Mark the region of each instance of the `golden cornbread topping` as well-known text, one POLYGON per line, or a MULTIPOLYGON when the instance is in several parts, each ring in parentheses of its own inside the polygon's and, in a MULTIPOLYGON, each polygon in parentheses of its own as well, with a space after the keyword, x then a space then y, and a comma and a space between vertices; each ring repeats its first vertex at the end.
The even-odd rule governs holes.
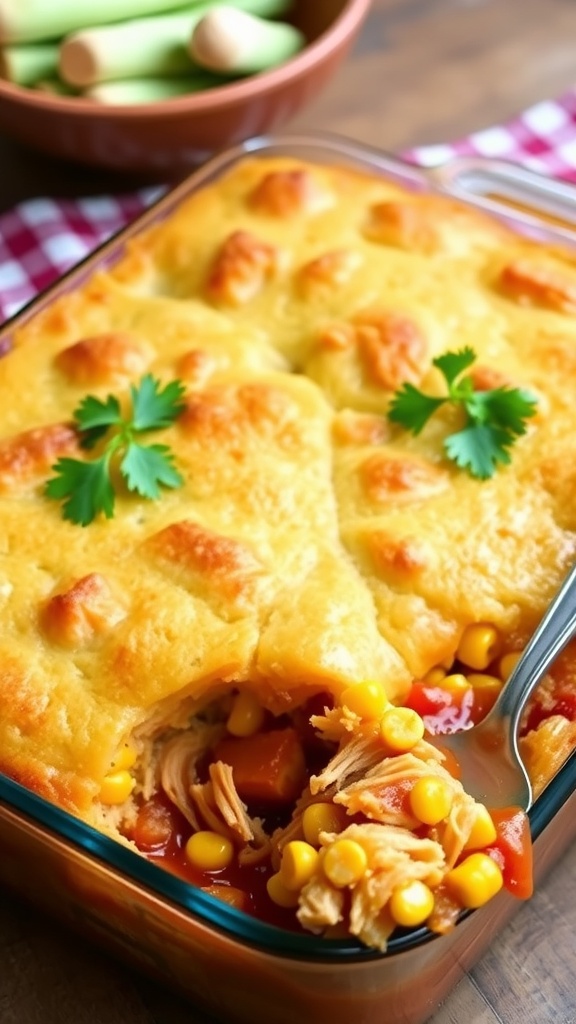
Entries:
MULTIPOLYGON (((538 620, 575 555, 576 519, 572 394, 576 368, 576 266, 572 254, 534 243, 446 197, 411 194, 377 176, 285 158, 252 158, 185 200, 169 216, 130 241, 118 262, 52 303, 14 332, 12 349, 0 361, 0 770, 80 817, 146 850, 144 818, 169 819, 169 803, 182 815, 184 843, 207 832, 232 844, 213 861, 192 842, 190 859, 203 886, 220 861, 269 864, 271 899, 314 931, 342 926, 381 949, 395 926, 427 922, 441 931, 470 900, 466 858, 480 855, 487 899, 507 878, 494 820, 467 795, 429 738, 439 714, 465 725, 486 710, 538 620), (114 512, 80 528, 44 492, 59 460, 92 460, 73 414, 89 396, 105 405, 113 395, 124 420, 144 379, 163 389, 182 381, 182 409, 149 440, 169 450, 181 486, 167 486, 158 501, 130 489, 113 463, 114 512), (444 402, 415 435, 387 416, 394 395, 407 384, 430 396, 444 396, 438 358, 469 349, 476 356, 468 371, 479 394, 500 387, 532 395, 536 407, 510 453, 510 462, 483 481, 447 459, 445 440, 463 427, 462 409, 444 402), (289 784, 263 796, 232 739, 286 766, 289 784), (316 827, 307 808, 316 804, 335 812, 316 827)), ((538 792, 576 743, 570 651, 541 690, 521 743, 538 792)))

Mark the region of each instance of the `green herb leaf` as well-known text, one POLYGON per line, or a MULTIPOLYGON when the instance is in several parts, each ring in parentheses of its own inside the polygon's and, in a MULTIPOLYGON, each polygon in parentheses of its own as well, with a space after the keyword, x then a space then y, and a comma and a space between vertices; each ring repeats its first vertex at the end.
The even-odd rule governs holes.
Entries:
POLYGON ((160 494, 160 485, 170 488, 182 486, 183 478, 174 466, 174 456, 166 445, 155 445, 145 446, 132 442, 128 447, 120 466, 121 471, 126 480, 128 489, 137 492, 142 496, 153 500, 158 498, 160 494))
POLYGON ((108 519, 114 515, 115 497, 109 474, 109 458, 105 455, 98 459, 90 462, 61 457, 53 468, 57 476, 48 481, 45 492, 48 497, 64 501, 62 511, 63 518, 77 524, 85 526, 92 522, 101 511, 108 519))
POLYGON ((444 446, 449 458, 461 468, 468 470, 471 475, 480 479, 487 479, 493 476, 498 464, 508 464, 511 460, 508 450, 513 444, 516 437, 511 433, 500 428, 485 424, 471 424, 462 430, 455 433, 445 439, 444 446))
POLYGON ((475 397, 479 399, 484 408, 484 419, 519 436, 525 433, 527 428, 526 420, 535 414, 537 406, 537 401, 535 397, 525 390, 500 387, 489 391, 475 393, 475 397))
POLYGON ((499 465, 510 463, 509 451, 519 436, 526 433, 528 419, 536 413, 537 399, 524 389, 501 387, 484 391, 476 391, 471 376, 462 376, 476 359, 474 351, 467 347, 460 351, 445 353, 432 361, 445 378, 448 393, 445 397, 429 396, 407 383, 393 396, 388 413, 389 419, 402 425, 416 435, 420 433, 436 410, 446 403, 461 407, 465 416, 465 427, 444 439, 444 447, 448 458, 477 478, 486 479, 492 476, 499 465))
POLYGON ((135 435, 148 430, 160 429, 171 425, 183 409, 184 385, 179 381, 170 382, 164 388, 150 375, 145 375, 138 386, 131 386, 132 414, 128 419, 123 417, 119 400, 111 395, 103 401, 93 396, 85 397, 74 414, 84 448, 91 449, 111 431, 100 457, 91 461, 62 458, 52 467, 56 475, 46 483, 45 493, 47 497, 63 501, 63 518, 85 527, 102 512, 108 519, 114 515, 115 497, 111 476, 112 464, 117 465, 128 489, 152 500, 159 498, 161 486, 172 488, 181 486, 184 480, 175 467, 173 454, 166 445, 142 445, 136 442, 135 435))
POLYGON ((88 449, 93 447, 107 432, 109 428, 122 422, 121 408, 118 399, 110 395, 104 402, 93 396, 88 396, 84 398, 74 413, 74 417, 79 428, 82 433, 81 445, 88 449))
POLYGON ((409 429, 415 434, 419 434, 433 413, 447 400, 443 398, 436 398, 426 395, 407 382, 394 396, 388 410, 388 417, 391 421, 399 423, 409 429))
POLYGON ((179 381, 172 381, 162 389, 157 381, 150 375, 145 375, 141 380, 138 387, 131 386, 133 413, 131 424, 133 429, 138 432, 163 428, 171 425, 184 408, 183 398, 185 393, 185 386, 179 381))
POLYGON ((453 384, 460 375, 473 364, 476 358, 473 348, 465 347, 464 349, 454 352, 447 352, 437 357, 433 361, 433 365, 437 367, 444 377, 449 387, 453 384))

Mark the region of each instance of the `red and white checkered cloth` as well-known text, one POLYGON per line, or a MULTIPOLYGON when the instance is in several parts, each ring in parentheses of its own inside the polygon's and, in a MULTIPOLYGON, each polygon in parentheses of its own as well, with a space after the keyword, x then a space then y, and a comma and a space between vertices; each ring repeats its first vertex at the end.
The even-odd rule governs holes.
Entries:
MULTIPOLYGON (((131 221, 163 191, 159 186, 125 195, 91 197, 74 200, 35 199, 21 204, 12 211, 0 217, 0 322, 6 319, 92 250, 131 221)), ((478 155, 514 161, 540 173, 576 182, 576 88, 555 100, 545 100, 529 108, 508 124, 479 131, 458 142, 413 149, 405 156, 426 168, 443 163, 455 156, 478 155)))

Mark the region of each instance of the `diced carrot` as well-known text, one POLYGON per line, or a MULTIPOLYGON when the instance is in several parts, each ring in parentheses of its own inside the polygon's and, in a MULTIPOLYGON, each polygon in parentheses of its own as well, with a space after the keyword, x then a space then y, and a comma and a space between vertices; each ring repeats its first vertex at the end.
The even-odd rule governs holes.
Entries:
POLYGON ((249 737, 242 738, 228 737, 219 742, 214 751, 214 758, 231 766, 235 785, 239 796, 248 803, 276 804, 290 802, 300 795, 306 780, 306 771, 304 753, 300 739, 295 729, 289 727, 284 729, 261 732, 249 737))

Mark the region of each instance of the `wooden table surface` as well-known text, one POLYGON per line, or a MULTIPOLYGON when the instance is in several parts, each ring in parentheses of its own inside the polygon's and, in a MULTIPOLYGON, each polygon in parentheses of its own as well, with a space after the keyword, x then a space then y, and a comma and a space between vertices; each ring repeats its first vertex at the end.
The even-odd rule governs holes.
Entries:
MULTIPOLYGON (((572 0, 376 0, 359 41, 336 79, 306 112, 290 124, 293 129, 336 131, 391 150, 453 139, 505 120, 536 101, 557 96, 576 83, 576 3, 572 0)), ((194 1008, 119 966, 14 899, 0 892, 0 1024, 207 1024, 194 1008)), ((528 904, 522 907, 488 953, 435 1014, 429 1024, 576 1024, 576 849, 571 848, 528 904)), ((9 140, 0 138, 0 211, 20 199, 38 195, 77 195, 132 188, 135 183, 88 170, 55 164, 21 150, 9 140)))

